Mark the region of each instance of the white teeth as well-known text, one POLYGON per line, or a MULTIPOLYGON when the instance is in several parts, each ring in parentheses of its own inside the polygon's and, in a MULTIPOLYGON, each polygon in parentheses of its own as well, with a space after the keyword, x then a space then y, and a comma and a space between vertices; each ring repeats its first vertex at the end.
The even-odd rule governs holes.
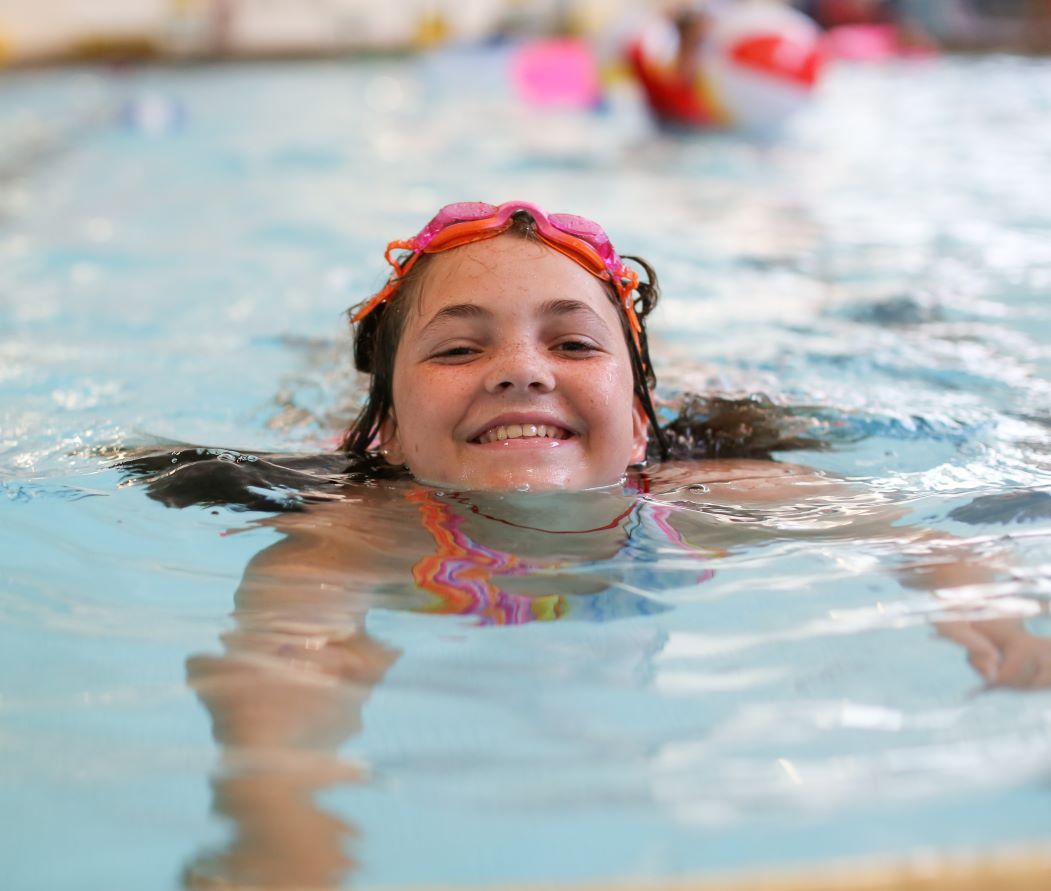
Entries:
POLYGON ((511 439, 541 437, 541 438, 564 439, 568 438, 569 433, 561 428, 542 424, 538 425, 537 424, 518 424, 502 425, 492 428, 477 438, 480 443, 489 443, 511 439))

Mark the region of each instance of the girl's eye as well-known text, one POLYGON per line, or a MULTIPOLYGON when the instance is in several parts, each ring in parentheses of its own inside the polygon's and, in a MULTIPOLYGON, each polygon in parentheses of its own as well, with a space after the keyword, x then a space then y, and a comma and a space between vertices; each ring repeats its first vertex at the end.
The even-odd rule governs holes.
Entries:
POLYGON ((457 346, 440 350, 433 355, 432 358, 439 359, 455 359, 468 357, 474 354, 475 350, 467 346, 457 346))
POLYGON ((569 340, 559 343, 556 347, 556 349, 563 352, 582 353, 588 353, 595 352, 598 348, 593 344, 589 342, 581 340, 569 340))

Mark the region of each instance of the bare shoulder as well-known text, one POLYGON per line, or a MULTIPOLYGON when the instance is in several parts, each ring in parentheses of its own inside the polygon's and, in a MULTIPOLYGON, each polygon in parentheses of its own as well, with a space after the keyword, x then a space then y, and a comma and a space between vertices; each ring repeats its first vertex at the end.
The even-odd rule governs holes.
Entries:
POLYGON ((803 465, 769 460, 747 459, 713 459, 693 461, 669 462, 656 469, 653 475, 653 489, 658 495, 662 492, 674 492, 678 498, 685 492, 692 492, 708 501, 725 498, 737 501, 771 501, 790 500, 845 493, 850 488, 844 481, 803 465))
POLYGON ((401 550, 391 547, 394 542, 401 544, 423 534, 418 519, 418 509, 396 490, 363 486, 350 489, 341 497, 309 504, 302 511, 278 515, 260 523, 280 533, 281 538, 253 557, 251 568, 256 572, 303 573, 316 576, 368 567, 384 571, 401 550))

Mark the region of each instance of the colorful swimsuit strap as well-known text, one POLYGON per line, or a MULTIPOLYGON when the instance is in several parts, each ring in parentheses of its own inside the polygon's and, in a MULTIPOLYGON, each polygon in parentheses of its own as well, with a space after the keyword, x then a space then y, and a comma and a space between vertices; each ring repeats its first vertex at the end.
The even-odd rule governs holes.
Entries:
MULTIPOLYGON (((651 506, 650 518, 668 541, 685 551, 711 558, 717 558, 726 556, 728 552, 724 549, 710 548, 698 548, 687 542, 682 533, 674 528, 671 524, 670 519, 675 510, 669 505, 646 499, 645 503, 651 506)), ((715 574, 714 570, 709 568, 699 571, 696 577, 696 583, 700 584, 713 578, 715 574)))
MULTIPOLYGON (((682 550, 709 557, 725 555, 725 550, 692 547, 669 521, 675 508, 642 496, 610 522, 594 529, 559 531, 522 525, 483 513, 462 496, 440 496, 434 491, 413 488, 405 497, 419 509, 422 524, 435 540, 436 552, 420 558, 411 569, 416 586, 437 598, 424 611, 447 614, 476 616, 482 624, 518 624, 540 620, 556 620, 568 614, 571 601, 563 594, 532 596, 505 591, 496 583, 501 576, 525 576, 558 568, 562 564, 527 560, 512 553, 487 546, 474 540, 463 529, 465 517, 452 510, 451 499, 478 516, 514 527, 554 534, 596 532, 623 527, 626 546, 641 540, 644 548, 647 528, 658 530, 661 539, 682 550)), ((695 581, 701 583, 713 577, 714 571, 707 569, 698 572, 695 581)))
MULTIPOLYGON (((625 489, 639 496, 640 502, 650 505, 650 517, 656 525, 671 543, 676 545, 687 551, 714 557, 725 557, 729 553, 726 549, 716 548, 698 548, 686 541, 683 535, 671 525, 670 519, 675 512, 674 506, 652 499, 652 490, 650 478, 643 472, 629 482, 625 489)), ((707 579, 711 574, 706 574, 707 579)))
POLYGON ((510 553, 492 548, 475 541, 462 530, 464 518, 451 511, 449 503, 435 493, 413 488, 405 497, 419 508, 423 526, 435 540, 436 552, 417 561, 412 570, 415 583, 420 588, 436 596, 437 601, 425 610, 445 614, 476 615, 483 624, 519 624, 532 621, 557 619, 568 611, 568 603, 563 595, 526 596, 505 591, 493 583, 494 576, 521 576, 552 565, 539 566, 510 553))

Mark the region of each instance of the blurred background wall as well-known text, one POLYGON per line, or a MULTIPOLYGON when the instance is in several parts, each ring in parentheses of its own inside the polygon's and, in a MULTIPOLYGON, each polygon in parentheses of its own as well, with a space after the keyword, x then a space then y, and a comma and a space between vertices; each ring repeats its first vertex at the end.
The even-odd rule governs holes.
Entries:
MULTIPOLYGON (((221 58, 243 56, 320 55, 358 51, 399 51, 442 42, 478 42, 513 33, 596 33, 629 16, 677 5, 673 0, 396 0, 386 3, 375 0, 0 0, 0 61, 20 63, 88 58, 221 58)), ((896 6, 942 43, 953 48, 1048 51, 1051 47, 1051 0, 898 0, 896 6)), ((815 4, 800 0, 795 5, 806 7, 815 4)), ((867 0, 852 0, 863 8, 867 0)))
POLYGON ((0 45, 7 60, 119 54, 193 56, 324 54, 352 50, 399 50, 442 41, 480 41, 516 29, 550 30, 569 27, 582 32, 600 27, 639 2, 618 0, 398 0, 390 4, 368 0, 41 0, 0 0, 0 45))

